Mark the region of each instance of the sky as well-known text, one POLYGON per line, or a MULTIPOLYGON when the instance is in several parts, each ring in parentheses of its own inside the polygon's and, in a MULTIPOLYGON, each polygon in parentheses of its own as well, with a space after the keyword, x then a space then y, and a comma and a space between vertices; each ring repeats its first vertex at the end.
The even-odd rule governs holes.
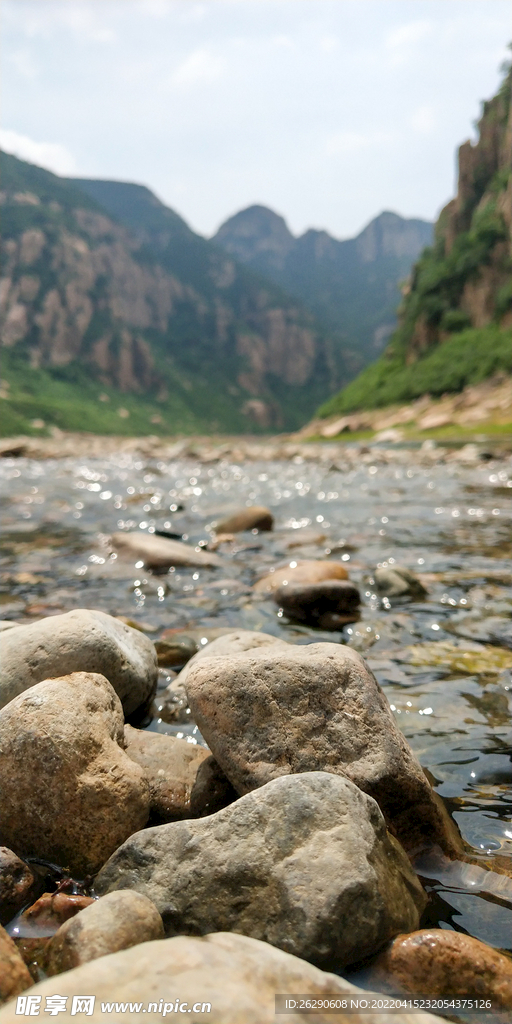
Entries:
POLYGON ((6 150, 63 175, 119 179, 146 184, 202 234, 210 236, 227 217, 256 202, 282 213, 295 235, 313 226, 341 238, 353 237, 384 208, 408 217, 433 219, 455 191, 457 146, 474 134, 481 101, 495 93, 512 32, 510 0, 147 0, 3 0, 2 67, 3 112, 0 143, 6 150))

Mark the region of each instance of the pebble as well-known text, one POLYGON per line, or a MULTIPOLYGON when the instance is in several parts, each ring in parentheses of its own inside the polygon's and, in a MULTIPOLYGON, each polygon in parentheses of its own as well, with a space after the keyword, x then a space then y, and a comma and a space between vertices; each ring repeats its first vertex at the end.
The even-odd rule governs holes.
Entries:
POLYGON ((122 888, 134 889, 151 898, 161 913, 167 934, 205 934, 221 928, 258 938, 316 964, 343 967, 373 953, 400 930, 416 928, 427 898, 401 847, 387 832, 378 804, 348 780, 321 771, 277 778, 210 817, 146 829, 131 837, 110 859, 94 881, 99 894, 122 888))
POLYGON ((164 639, 160 639, 155 642, 155 647, 157 654, 158 665, 162 667, 178 667, 182 666, 188 662, 198 650, 197 644, 193 639, 185 638, 180 640, 164 639))
POLYGON ((252 506, 238 511, 231 516, 217 524, 215 528, 217 535, 234 534, 255 529, 259 531, 272 531, 274 523, 274 517, 268 508, 260 506, 252 506))
POLYGON ((347 570, 340 563, 328 560, 321 561, 317 560, 294 560, 285 566, 276 569, 263 577, 256 582, 253 588, 255 593, 269 594, 284 585, 295 583, 311 584, 334 579, 347 580, 348 576, 347 570))
POLYGON ((439 998, 448 996, 471 999, 491 1000, 494 1008, 512 1010, 512 961, 486 944, 466 934, 449 930, 431 928, 398 936, 373 964, 372 979, 388 988, 408 994, 427 994, 432 998, 439 998))
POLYGON ((149 812, 149 787, 142 768, 128 757, 124 750, 123 715, 120 701, 109 682, 99 674, 77 672, 64 677, 46 680, 26 690, 0 711, 0 841, 20 856, 34 856, 68 868, 79 878, 93 873, 128 836, 145 825, 149 812))
POLYGON ((34 885, 34 876, 27 864, 14 854, 14 852, 3 845, 0 849, 0 924, 5 925, 25 906, 30 896, 31 891, 34 885))
POLYGON ((327 629, 340 629, 345 624, 357 621, 359 617, 360 593, 353 583, 347 580, 329 580, 318 583, 308 584, 293 583, 280 587, 271 594, 276 603, 290 619, 327 629))
POLYGON ((50 941, 46 949, 44 965, 45 972, 50 976, 75 968, 82 964, 121 950, 163 938, 164 934, 162 919, 155 906, 147 897, 132 891, 122 890, 91 901, 89 906, 78 915, 62 924, 50 941))
MULTIPOLYGON (((27 994, 41 996, 41 1006, 57 990, 71 1008, 73 994, 87 993, 95 996, 95 1005, 86 1020, 92 1024, 106 1024, 101 1002, 144 1003, 143 1010, 127 1009, 122 1016, 124 1024, 147 1024, 148 1014, 143 1012, 150 1002, 162 1003, 171 1020, 187 1024, 206 1018, 210 1024, 280 1024, 284 1015, 275 1013, 275 994, 307 993, 310 998, 367 998, 367 993, 334 974, 325 972, 266 943, 239 934, 215 933, 198 938, 182 936, 147 943, 106 956, 60 975, 57 983, 52 977, 33 987, 27 994), (209 1005, 210 1009, 194 1019, 189 1011, 198 1003, 209 1005)), ((305 1012, 299 1009, 286 1014, 286 1024, 334 1024, 332 1011, 305 1012)), ((390 1015, 377 1011, 349 1012, 342 1013, 343 1024, 386 1024, 390 1015)), ((400 1024, 441 1024, 441 1018, 419 1012, 400 1012, 400 1024)), ((19 1024, 15 999, 2 1011, 2 1024, 19 1024)))
POLYGON ((100 673, 107 678, 121 700, 126 716, 130 716, 147 706, 152 700, 156 687, 158 669, 154 645, 145 635, 102 611, 77 609, 64 614, 51 616, 18 629, 8 630, 2 638, 2 655, 0 673, 0 708, 24 691, 44 680, 74 673, 100 673))
POLYGON ((140 531, 141 532, 122 532, 114 533, 111 538, 113 549, 123 557, 142 560, 148 569, 167 569, 172 566, 207 567, 217 567, 223 564, 218 556, 201 548, 196 548, 179 541, 140 531))
POLYGON ((329 642, 299 646, 282 643, 220 658, 205 657, 187 666, 186 688, 193 717, 223 771, 240 794, 246 793, 278 776, 297 772, 326 771, 348 777, 377 801, 391 829, 410 852, 437 844, 448 853, 460 853, 460 838, 395 721, 384 694, 360 655, 350 648, 329 642))
POLYGON ((375 585, 379 596, 390 598, 403 598, 407 597, 422 598, 427 594, 427 590, 415 574, 403 566, 393 565, 393 567, 383 567, 377 568, 374 572, 375 585))

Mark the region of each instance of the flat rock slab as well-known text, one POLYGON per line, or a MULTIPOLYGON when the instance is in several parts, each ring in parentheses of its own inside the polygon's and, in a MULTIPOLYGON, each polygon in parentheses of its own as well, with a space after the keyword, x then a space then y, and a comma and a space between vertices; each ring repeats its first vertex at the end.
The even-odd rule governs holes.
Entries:
POLYGON ((109 954, 146 942, 163 938, 164 932, 162 920, 153 903, 141 894, 131 891, 119 891, 95 900, 77 916, 64 923, 51 939, 46 949, 44 964, 45 971, 50 977, 109 954))
MULTIPOLYGON (((86 993, 96 996, 93 1011, 84 1018, 92 1024, 104 1024, 108 1017, 102 1009, 102 1003, 123 1002, 138 1004, 122 1014, 122 1020, 128 1024, 148 1024, 165 1019, 191 1024, 203 1019, 212 1024, 283 1024, 332 1024, 337 1019, 346 1024, 391 1024, 391 1014, 376 1012, 345 1012, 339 1016, 320 1011, 314 1015, 298 1011, 285 1014, 275 1014, 275 994, 303 993, 313 998, 367 998, 369 994, 335 975, 326 973, 299 959, 262 942, 237 934, 217 933, 198 938, 180 936, 161 941, 151 942, 101 958, 70 971, 56 979, 51 978, 31 988, 27 994, 41 997, 41 1007, 45 1006, 46 997, 55 995, 56 990, 67 999, 68 1012, 58 1016, 66 1024, 82 1018, 69 1016, 73 994, 86 993), (165 1017, 158 1008, 168 998, 165 1017), (203 1004, 210 1004, 211 1010, 202 1012, 203 1004), (198 1011, 196 1016, 190 1012, 195 1005, 198 1011), (150 1003, 156 1006, 156 1010, 147 1010, 150 1003)), ((418 1012, 399 1014, 400 1024, 441 1024, 441 1018, 418 1012)), ((20 1024, 14 999, 2 1010, 2 1024, 20 1024)))
POLYGON ((130 834, 144 826, 149 815, 149 787, 142 768, 128 757, 124 750, 123 714, 120 701, 109 682, 101 675, 81 672, 39 683, 18 696, 0 711, 0 841, 21 856, 31 855, 67 868, 79 878, 95 872, 130 834))
POLYGON ((199 547, 195 548, 179 541, 140 531, 141 532, 118 532, 113 534, 111 540, 114 548, 122 557, 130 557, 142 560, 148 569, 164 569, 172 566, 209 567, 215 567, 223 565, 222 561, 218 556, 199 547))
POLYGON ((457 832, 406 741, 396 725, 384 694, 360 655, 348 647, 327 643, 300 646, 281 644, 220 658, 203 658, 187 666, 186 687, 192 714, 217 761, 240 795, 249 792, 277 777, 299 772, 324 771, 345 776, 377 800, 389 825, 407 850, 413 851, 436 844, 454 855, 462 850, 457 832))
POLYGON ((277 779, 210 817, 146 829, 130 838, 113 855, 94 881, 98 894, 125 888, 134 889, 149 897, 161 913, 167 934, 205 934, 221 928, 258 938, 319 965, 341 968, 376 952, 397 930, 416 928, 427 898, 402 848, 386 831, 384 820, 376 803, 349 781, 321 771, 277 779))
POLYGON ((44 680, 79 672, 101 673, 107 678, 120 698, 126 716, 130 716, 151 701, 156 688, 158 669, 154 645, 143 633, 98 610, 78 609, 61 615, 51 616, 20 628, 7 631, 2 635, 0 677, 0 708, 5 705, 23 691, 44 680))
POLYGON ((338 562, 330 560, 297 560, 289 561, 287 566, 277 568, 263 577, 254 584, 253 591, 262 594, 270 594, 275 590, 284 585, 290 585, 296 583, 302 583, 306 584, 315 583, 330 579, 348 579, 348 574, 346 568, 338 562))

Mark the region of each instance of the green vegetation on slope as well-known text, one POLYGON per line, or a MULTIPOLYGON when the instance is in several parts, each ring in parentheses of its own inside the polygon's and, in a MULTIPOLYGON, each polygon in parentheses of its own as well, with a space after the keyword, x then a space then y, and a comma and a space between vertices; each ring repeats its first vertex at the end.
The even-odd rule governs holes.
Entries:
POLYGON ((370 409, 411 401, 427 393, 437 397, 449 392, 459 392, 469 385, 477 383, 500 371, 512 373, 512 330, 501 330, 495 325, 480 329, 468 329, 457 334, 436 348, 422 359, 408 366, 400 359, 386 353, 340 393, 321 406, 317 415, 325 417, 340 413, 349 413, 361 408, 370 409))

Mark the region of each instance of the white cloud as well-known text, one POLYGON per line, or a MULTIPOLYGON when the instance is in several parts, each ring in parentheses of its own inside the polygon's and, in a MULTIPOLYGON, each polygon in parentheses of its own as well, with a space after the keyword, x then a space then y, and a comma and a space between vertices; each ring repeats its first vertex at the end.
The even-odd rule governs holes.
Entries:
POLYGON ((32 55, 28 49, 24 48, 13 51, 9 58, 12 64, 20 76, 27 79, 34 79, 37 74, 37 69, 32 55))
POLYGON ((74 158, 66 147, 58 143, 38 142, 22 134, 9 130, 0 130, 0 145, 5 151, 25 160, 43 167, 60 175, 66 175, 73 174, 77 170, 74 158))
POLYGON ((391 134, 382 132, 372 133, 366 134, 354 132, 337 132, 328 136, 325 146, 325 151, 327 155, 346 154, 352 154, 371 147, 387 142, 391 140, 391 134))
POLYGON ((216 80, 221 76, 223 69, 223 62, 206 48, 198 48, 191 53, 178 67, 174 72, 172 76, 172 83, 179 86, 186 86, 198 84, 209 83, 216 80))
POLYGON ((394 49, 404 47, 409 47, 431 33, 433 27, 431 22, 424 20, 412 22, 389 31, 385 40, 387 48, 394 49))
POLYGON ((417 108, 412 115, 410 119, 411 126, 416 133, 423 135, 428 135, 433 132, 437 125, 437 121, 432 105, 426 104, 417 108))

